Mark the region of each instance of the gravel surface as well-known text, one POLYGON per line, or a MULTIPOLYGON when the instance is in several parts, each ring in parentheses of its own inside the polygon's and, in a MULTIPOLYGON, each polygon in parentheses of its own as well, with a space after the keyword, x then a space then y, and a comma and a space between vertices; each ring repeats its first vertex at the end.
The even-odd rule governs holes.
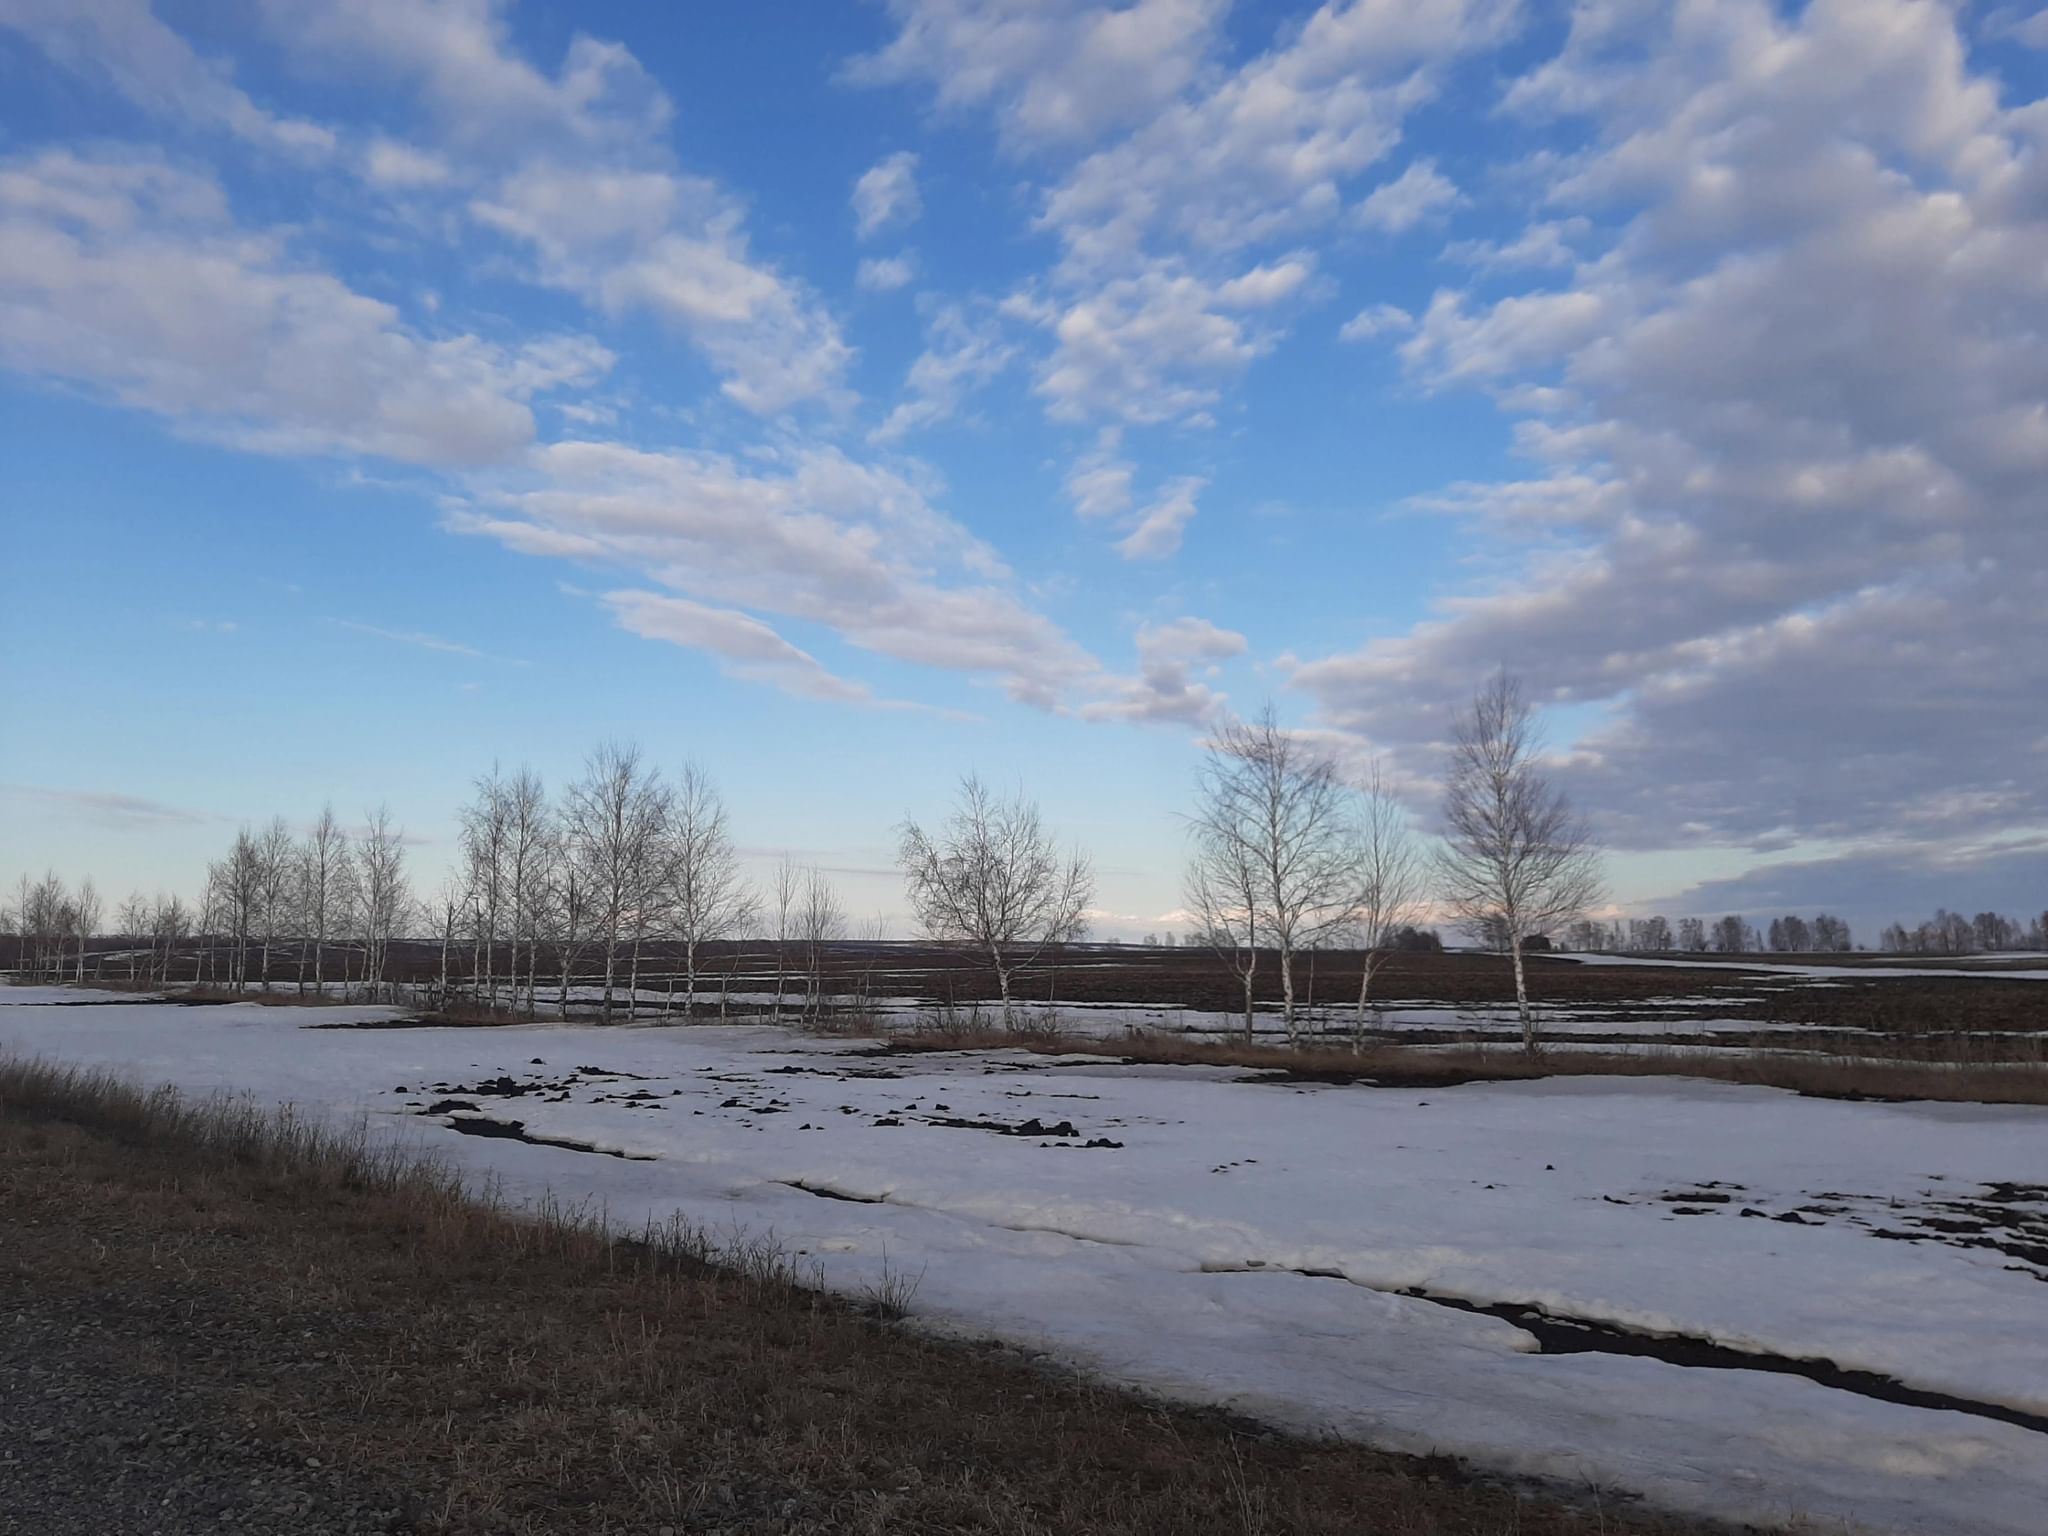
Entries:
POLYGON ((222 1353, 221 1329, 175 1305, 138 1306, 126 1316, 90 1316, 77 1303, 14 1295, 0 1299, 0 1534, 14 1536, 192 1536, 228 1532, 329 1536, 334 1533, 384 1533, 414 1529, 402 1500, 339 1475, 313 1455, 296 1455, 233 1420, 195 1363, 222 1353))

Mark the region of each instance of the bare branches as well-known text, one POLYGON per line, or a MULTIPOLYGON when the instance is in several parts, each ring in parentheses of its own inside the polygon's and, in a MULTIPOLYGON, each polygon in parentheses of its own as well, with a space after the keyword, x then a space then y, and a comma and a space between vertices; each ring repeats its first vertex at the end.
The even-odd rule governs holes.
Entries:
POLYGON ((1512 956, 1525 1047, 1533 1055, 1539 1047, 1527 995, 1523 948, 1526 938, 1565 924, 1599 900, 1602 889, 1599 855, 1587 827, 1541 770, 1542 741, 1518 680, 1503 671, 1482 686, 1458 726, 1443 797, 1444 842, 1436 864, 1440 895, 1473 931, 1497 934, 1512 956))
POLYGON ((670 796, 661 852, 668 927, 683 949, 686 976, 685 1017, 693 1006, 697 987, 699 950, 703 945, 735 937, 757 919, 754 894, 742 876, 730 834, 723 801, 707 774, 692 762, 680 771, 670 796))
POLYGON ((1093 870, 1078 850, 1062 856, 1044 825, 1039 808, 1020 794, 999 801, 976 776, 964 777, 954 811, 934 834, 907 820, 900 833, 899 855, 912 912, 923 931, 938 942, 956 944, 986 956, 997 975, 1005 1025, 1012 1019, 1014 973, 1033 964, 1049 945, 1076 937, 1093 894, 1093 870))
POLYGON ((619 950, 629 927, 636 942, 645 929, 650 905, 658 890, 658 847, 667 812, 667 792, 654 768, 643 766, 638 747, 609 742, 590 754, 583 778, 569 788, 564 805, 565 833, 605 956, 602 1014, 609 1021, 613 1012, 619 950))
POLYGON ((1426 889, 1426 869, 1404 809, 1386 787, 1380 765, 1375 761, 1357 792, 1351 836, 1352 914, 1362 954, 1361 981, 1354 1027, 1354 1042, 1362 1036, 1373 982, 1391 948, 1396 930, 1415 922, 1426 889))
MULTIPOLYGON (((1355 905, 1347 790, 1333 757, 1280 727, 1270 704, 1251 722, 1230 720, 1218 726, 1198 775, 1197 808, 1191 820, 1195 851, 1189 881, 1197 912, 1206 904, 1229 940, 1228 955, 1241 953, 1235 933, 1260 933, 1278 950, 1283 992, 1283 1024, 1291 1038, 1297 1029, 1293 962, 1296 951, 1312 944, 1349 920, 1355 905)), ((1240 970, 1247 988, 1247 1029, 1250 1025, 1249 969, 1240 970)))

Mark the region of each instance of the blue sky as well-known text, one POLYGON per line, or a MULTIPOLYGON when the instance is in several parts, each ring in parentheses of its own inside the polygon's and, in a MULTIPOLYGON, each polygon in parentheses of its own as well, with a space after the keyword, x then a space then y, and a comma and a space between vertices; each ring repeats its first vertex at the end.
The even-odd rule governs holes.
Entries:
POLYGON ((598 739, 630 736, 665 764, 695 757, 724 785, 742 843, 838 867, 858 911, 900 910, 885 864, 897 820, 935 811, 962 770, 1025 786, 1100 865, 1102 932, 1166 927, 1179 903, 1179 824, 1205 719, 1267 701, 1357 762, 1380 754, 1426 826, 1447 717, 1493 665, 1515 667, 1548 707, 1560 772, 1605 836, 1618 908, 1678 912, 1833 907, 1870 926, 1929 907, 2048 906, 2048 544, 2037 491, 2048 463, 2048 10, 1884 0, 1698 6, 913 0, 861 5, 552 6, 471 0, 0 0, 0 437, 7 459, 0 877, 49 864, 112 888, 186 888, 239 820, 389 803, 435 874, 469 778, 496 760, 566 780, 598 739))

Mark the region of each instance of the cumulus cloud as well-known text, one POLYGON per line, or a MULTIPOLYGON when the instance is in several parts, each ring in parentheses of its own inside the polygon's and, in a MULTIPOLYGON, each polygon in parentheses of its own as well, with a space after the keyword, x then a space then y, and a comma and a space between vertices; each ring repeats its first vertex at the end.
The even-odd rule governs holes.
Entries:
POLYGON ((914 430, 942 422, 956 414, 967 397, 987 384, 1006 368, 1016 353, 991 317, 971 317, 961 304, 946 304, 935 311, 927 327, 926 347, 907 373, 905 397, 870 436, 875 443, 892 443, 914 430))
POLYGON ((1143 120, 1176 96, 1194 78, 1227 7, 1224 0, 1137 0, 1125 5, 1090 4, 1080 0, 889 0, 897 31, 887 46, 850 64, 849 77, 867 85, 922 80, 934 86, 942 107, 989 106, 1009 143, 1017 149, 1083 141, 1106 129, 1143 120))
POLYGON ((1245 654, 1249 646, 1245 636, 1200 618, 1186 617, 1163 624, 1141 628, 1136 637, 1139 668, 1135 676, 1106 678, 1097 685, 1098 696, 1082 706, 1079 712, 1086 719, 1200 725, 1214 719, 1228 697, 1191 675, 1198 668, 1213 675, 1217 663, 1245 654))
POLYGON ((1391 304, 1377 303, 1364 308, 1340 328, 1339 335, 1341 340, 1353 342, 1366 340, 1383 335, 1404 333, 1413 330, 1415 323, 1414 318, 1405 310, 1391 304))
POLYGON ((1213 282, 1164 265, 1133 277, 1108 282, 1066 302, 1019 296, 1007 304, 1005 312, 1038 325, 1054 338, 1054 350, 1039 366, 1034 387, 1055 419, 1073 421, 1109 416, 1140 425, 1179 419, 1203 419, 1225 385, 1278 343, 1281 331, 1269 312, 1303 289, 1314 269, 1309 257, 1294 257, 1249 269, 1213 282))
POLYGON ((1198 514, 1197 497, 1208 483, 1200 476, 1181 476, 1167 484, 1156 499, 1138 514, 1136 525, 1115 547, 1128 560, 1151 561, 1166 559, 1179 551, 1186 525, 1198 514))
POLYGON ((338 144, 335 132, 322 124, 267 112, 235 85, 227 64, 202 58, 187 42, 154 15, 147 0, 0 0, 0 29, 12 29, 31 40, 53 62, 86 78, 101 80, 147 111, 220 129, 261 148, 315 161, 332 153, 338 144))
POLYGON ((612 314, 644 309, 679 327, 726 376, 724 393, 750 410, 767 414, 834 390, 853 353, 832 316, 806 290, 751 256, 739 206, 710 181, 666 171, 601 170, 574 163, 535 160, 520 167, 469 208, 476 221, 529 245, 539 259, 539 279, 582 295, 612 314))
POLYGON ((1426 221, 1438 217, 1463 200, 1455 184, 1437 170, 1432 160, 1422 159, 1411 163, 1399 177, 1376 188, 1356 208, 1355 218, 1362 227, 1390 234, 1400 234, 1426 221))
POLYGON ((1509 89, 1513 112, 1589 123, 1591 147, 1546 166, 1542 194, 1568 216, 1599 215, 1612 234, 1576 268, 1571 285, 1484 301, 1451 289, 1436 295, 1401 352, 1425 385, 1487 387, 1512 414, 1532 476, 1433 497, 1439 510, 1532 535, 1524 566, 1494 588, 1455 598, 1413 632, 1303 665, 1295 675, 1333 723, 1395 743, 1413 766, 1432 761, 1448 708, 1505 657, 1550 701, 1605 704, 1609 717, 1573 742, 1561 769, 1620 847, 1894 839, 1927 850, 2047 822, 2048 532, 2037 494, 2048 459, 2048 352, 2038 335, 2048 248, 2048 121, 1973 71, 1950 10, 1898 0, 1819 0, 1790 16, 1759 0, 1688 13, 1584 11, 1561 51, 1509 89))
POLYGON ((916 179, 917 155, 904 150, 886 157, 861 175, 854 185, 851 200, 855 215, 857 236, 865 240, 892 226, 914 221, 922 210, 921 198, 916 179))
POLYGON ((943 108, 984 107, 1014 150, 1062 162, 1043 194, 1037 223, 1060 240, 1063 256, 1051 275, 1013 296, 1013 312, 1042 327, 1052 350, 1038 368, 1038 391, 1056 420, 1206 421, 1222 390, 1276 343, 1289 322, 1278 301, 1306 294, 1316 261, 1297 241, 1336 219, 1352 186, 1398 143, 1405 118, 1436 95, 1448 64, 1509 34, 1515 18, 1514 0, 1447 0, 1433 5, 1391 6, 1335 0, 1275 29, 1269 46, 1236 63, 1225 60, 1224 5, 1207 0, 1143 0, 1127 6, 1011 0, 895 0, 896 37, 852 71, 864 82, 929 82, 943 108), (1266 261, 1249 260, 1253 247, 1284 245, 1266 261))
POLYGON ((890 257, 865 258, 858 263, 855 282, 860 289, 870 292, 891 292, 905 287, 915 279, 916 264, 908 253, 890 257))
POLYGON ((324 67, 359 66, 412 90, 449 140, 469 154, 490 158, 525 155, 538 145, 579 144, 588 147, 640 144, 666 127, 674 112, 668 99, 624 46, 576 33, 558 70, 550 74, 520 55, 511 40, 501 0, 457 0, 433 5, 407 0, 257 0, 257 7, 278 47, 324 67))
POLYGON ((609 369, 613 355, 586 336, 544 337, 512 348, 466 334, 430 336, 405 323, 395 308, 295 259, 283 237, 234 223, 220 188, 209 178, 133 154, 92 158, 55 150, 0 164, 0 362, 19 371, 94 387, 195 434, 268 453, 364 453, 424 466, 472 466, 506 461, 530 443, 536 430, 527 401, 548 390, 589 384, 609 369))
POLYGON ((454 172, 448 160, 441 155, 395 139, 379 136, 371 141, 364 153, 362 172, 365 180, 379 189, 399 192, 443 186, 453 179, 454 172))

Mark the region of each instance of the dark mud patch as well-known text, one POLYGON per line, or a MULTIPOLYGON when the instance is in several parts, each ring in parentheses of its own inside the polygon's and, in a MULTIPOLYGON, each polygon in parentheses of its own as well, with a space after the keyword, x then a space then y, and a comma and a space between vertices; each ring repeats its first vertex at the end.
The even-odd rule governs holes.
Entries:
POLYGON ((875 1205, 887 1203, 886 1197, 856 1195, 797 1180, 784 1180, 785 1186, 816 1197, 844 1202, 875 1205))
POLYGON ((2048 1435, 2048 1415, 1912 1387, 1878 1373, 1841 1367, 1829 1360, 1744 1351, 1694 1336, 1648 1334, 1607 1323, 1551 1313, 1539 1307, 1509 1303, 1485 1303, 1409 1287, 1399 1293, 1456 1310, 1500 1318, 1536 1337, 1543 1353, 1558 1354, 1589 1352, 1652 1358, 1685 1368, 1760 1371, 1799 1376, 1829 1388, 1901 1405, 1963 1413, 2010 1424, 2048 1435))
MULTIPOLYGON (((456 1113, 442 1115, 443 1124, 461 1134, 492 1139, 509 1139, 532 1145, 606 1156, 621 1160, 656 1161, 655 1157, 633 1154, 568 1138, 550 1137, 529 1132, 523 1122, 498 1120, 479 1114, 456 1113)), ((422 1110, 421 1114, 434 1114, 434 1110, 422 1110)))

